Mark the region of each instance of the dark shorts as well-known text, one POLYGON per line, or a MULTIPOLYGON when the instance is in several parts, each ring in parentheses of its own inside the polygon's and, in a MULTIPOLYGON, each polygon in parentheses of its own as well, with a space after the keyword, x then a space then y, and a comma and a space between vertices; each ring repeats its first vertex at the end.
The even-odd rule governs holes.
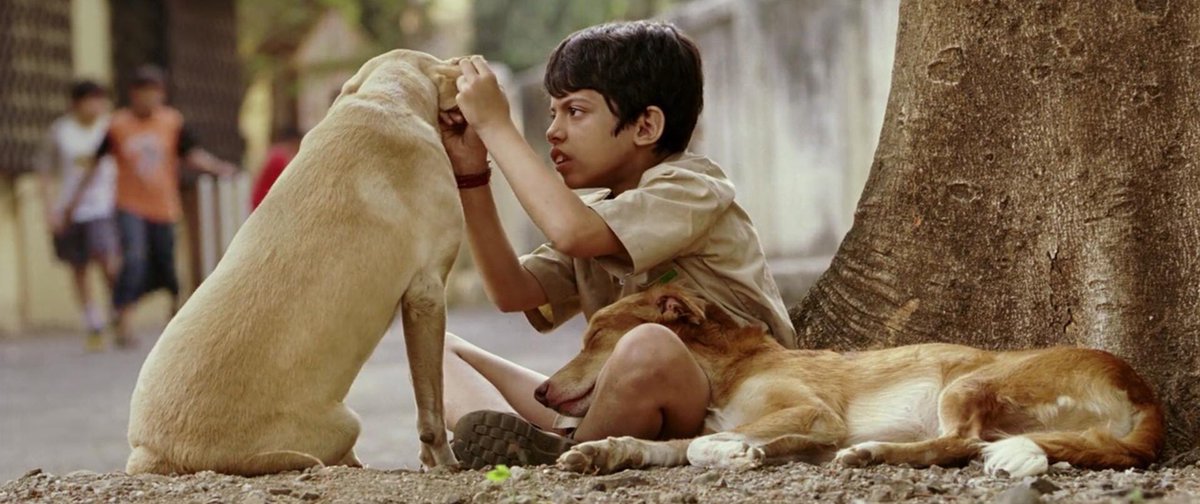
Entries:
POLYGON ((173 223, 162 223, 151 221, 130 213, 118 211, 117 219, 120 231, 122 254, 122 267, 114 287, 113 304, 117 309, 133 304, 143 295, 158 289, 165 289, 173 295, 178 295, 179 286, 175 268, 175 248, 173 223))
POLYGON ((101 258, 118 254, 120 250, 119 243, 119 234, 115 218, 109 217, 82 222, 71 223, 61 235, 54 236, 53 244, 56 256, 62 261, 75 266, 85 265, 90 259, 101 258))

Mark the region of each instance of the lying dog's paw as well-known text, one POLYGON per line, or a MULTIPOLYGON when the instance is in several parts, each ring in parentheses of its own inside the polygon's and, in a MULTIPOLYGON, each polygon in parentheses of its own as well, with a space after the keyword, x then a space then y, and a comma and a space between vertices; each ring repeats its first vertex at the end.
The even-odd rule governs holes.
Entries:
POLYGON ((614 444, 611 439, 587 442, 576 445, 558 457, 556 465, 560 469, 566 471, 589 474, 600 474, 612 472, 610 460, 614 448, 614 444))
POLYGON ((1002 469, 1012 477, 1017 478, 1045 473, 1049 469, 1048 458, 1044 450, 1027 437, 1015 436, 988 444, 983 448, 984 466, 986 473, 994 475, 1002 469))
POLYGON ((876 452, 881 443, 875 442, 863 442, 838 451, 834 459, 835 463, 848 467, 861 467, 878 463, 876 452))
POLYGON ((748 469, 761 466, 765 459, 765 454, 761 448, 748 443, 742 435, 730 433, 719 433, 698 438, 690 443, 687 450, 687 457, 690 464, 706 468, 729 469, 748 469))

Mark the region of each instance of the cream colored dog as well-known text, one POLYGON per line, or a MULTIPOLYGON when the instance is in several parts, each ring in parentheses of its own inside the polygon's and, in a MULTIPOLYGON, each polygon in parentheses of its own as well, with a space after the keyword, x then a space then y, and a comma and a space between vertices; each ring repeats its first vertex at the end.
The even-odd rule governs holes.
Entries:
POLYGON ((853 353, 785 349, 758 327, 741 328, 720 308, 674 287, 660 287, 622 299, 592 316, 581 354, 548 380, 576 416, 586 412, 597 374, 619 339, 634 326, 647 322, 663 324, 677 334, 710 379, 712 398, 704 436, 689 440, 647 441, 626 437, 578 444, 559 458, 558 466, 572 471, 605 473, 628 468, 690 464, 718 468, 751 468, 766 463, 799 460, 818 463, 833 459, 847 466, 874 464, 959 465, 981 455, 988 472, 1003 470, 1016 477, 1046 472, 1049 463, 1064 461, 1080 467, 1121 469, 1147 465, 1155 460, 1164 438, 1163 412, 1149 386, 1122 360, 1099 350, 1066 347, 1014 352, 989 352, 959 345, 927 344, 853 353))
POLYGON ((445 328, 444 284, 460 245, 463 220, 452 171, 437 129, 438 112, 453 107, 458 64, 413 51, 396 50, 371 59, 347 82, 325 118, 304 139, 300 151, 263 202, 237 234, 217 268, 167 326, 142 367, 131 401, 129 473, 190 473, 205 470, 244 475, 273 473, 322 464, 360 465, 352 450, 360 430, 358 416, 342 402, 361 368, 397 314, 401 315, 416 399, 422 462, 429 467, 454 463, 443 424, 441 361, 445 328))

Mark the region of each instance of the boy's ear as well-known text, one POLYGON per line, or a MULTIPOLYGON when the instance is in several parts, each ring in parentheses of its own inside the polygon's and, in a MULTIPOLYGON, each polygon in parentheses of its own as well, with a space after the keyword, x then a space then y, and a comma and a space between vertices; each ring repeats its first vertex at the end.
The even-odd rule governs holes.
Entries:
POLYGON ((646 108, 634 122, 635 132, 634 141, 636 146, 651 146, 658 142, 664 132, 665 122, 665 116, 662 110, 656 106, 651 106, 646 108))

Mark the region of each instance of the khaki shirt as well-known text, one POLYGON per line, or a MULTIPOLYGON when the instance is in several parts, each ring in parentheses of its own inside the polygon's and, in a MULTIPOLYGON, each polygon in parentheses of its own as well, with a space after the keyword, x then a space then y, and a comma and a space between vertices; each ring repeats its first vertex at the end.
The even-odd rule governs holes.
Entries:
POLYGON ((735 188, 718 165, 702 156, 686 153, 673 156, 644 173, 637 187, 610 199, 608 189, 581 197, 585 203, 600 215, 628 251, 628 256, 607 256, 585 259, 569 257, 546 244, 520 259, 522 265, 540 282, 549 303, 525 314, 536 330, 545 332, 557 327, 581 311, 586 318, 624 296, 644 291, 659 281, 668 279, 700 293, 705 299, 718 304, 739 322, 764 327, 787 348, 795 348, 795 332, 768 266, 757 233, 748 215, 734 200, 735 188))

